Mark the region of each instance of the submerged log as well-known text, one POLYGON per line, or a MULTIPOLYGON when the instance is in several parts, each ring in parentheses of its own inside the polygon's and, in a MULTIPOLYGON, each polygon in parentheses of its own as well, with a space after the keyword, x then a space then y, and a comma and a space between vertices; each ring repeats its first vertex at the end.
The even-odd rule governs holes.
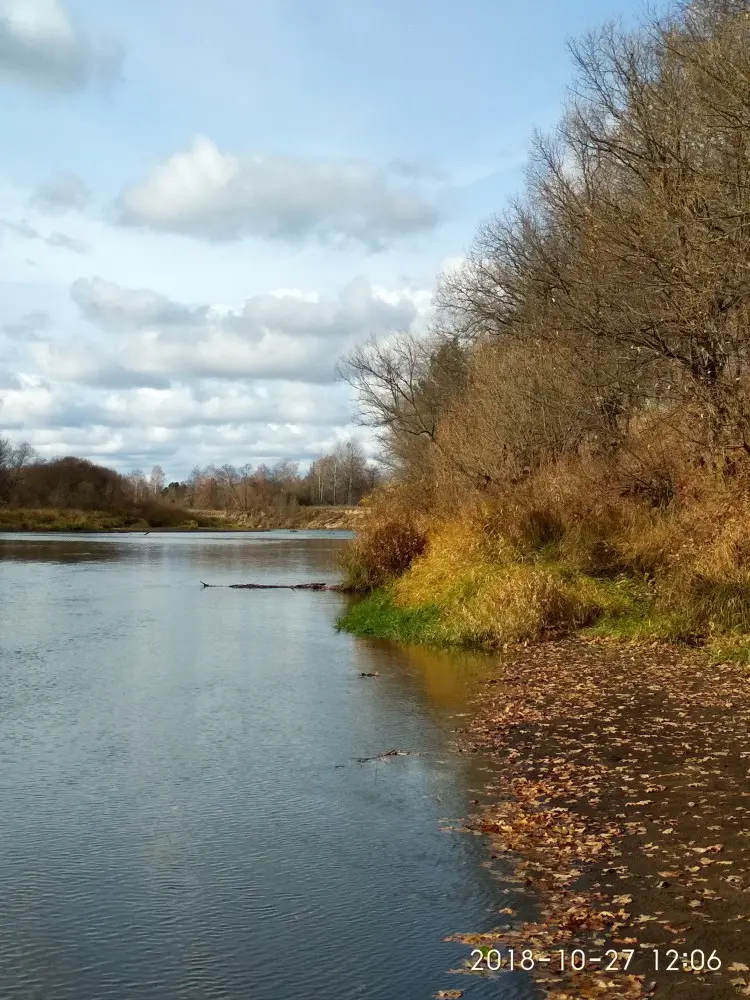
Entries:
POLYGON ((313 582, 293 584, 271 584, 255 583, 220 585, 214 585, 200 581, 202 588, 246 589, 253 590, 280 589, 311 591, 346 592, 346 588, 341 585, 333 584, 329 584, 322 582, 313 582))
POLYGON ((398 749, 392 749, 371 757, 354 758, 358 764, 362 764, 374 761, 379 761, 386 762, 391 758, 399 756, 423 756, 422 752, 418 751, 398 749))

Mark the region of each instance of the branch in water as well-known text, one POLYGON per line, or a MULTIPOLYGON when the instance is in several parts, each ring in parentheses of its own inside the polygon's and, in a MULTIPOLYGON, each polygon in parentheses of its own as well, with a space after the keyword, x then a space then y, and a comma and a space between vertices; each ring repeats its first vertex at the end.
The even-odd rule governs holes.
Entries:
POLYGON ((400 756, 420 756, 423 754, 418 751, 396 749, 392 749, 372 757, 356 758, 356 762, 362 764, 373 761, 385 761, 389 758, 400 756))

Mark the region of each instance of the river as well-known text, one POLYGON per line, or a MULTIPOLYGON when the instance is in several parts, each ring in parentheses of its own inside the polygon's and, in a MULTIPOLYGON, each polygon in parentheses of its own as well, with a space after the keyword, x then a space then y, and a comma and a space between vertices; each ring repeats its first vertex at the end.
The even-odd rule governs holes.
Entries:
POLYGON ((489 868, 483 839, 443 829, 466 814, 488 775, 487 761, 453 750, 453 730, 464 722, 471 677, 486 669, 480 658, 432 653, 355 639, 334 629, 346 598, 335 593, 201 589, 199 582, 335 580, 335 556, 347 532, 271 532, 258 534, 0 535, 0 997, 28 1000, 353 1000, 421 1000, 440 990, 465 990, 468 998, 523 998, 535 995, 525 974, 503 974, 493 980, 449 974, 469 952, 442 939, 453 932, 483 930, 503 921, 496 910, 517 900, 489 868), (355 761, 393 748, 420 752, 384 763, 355 761))

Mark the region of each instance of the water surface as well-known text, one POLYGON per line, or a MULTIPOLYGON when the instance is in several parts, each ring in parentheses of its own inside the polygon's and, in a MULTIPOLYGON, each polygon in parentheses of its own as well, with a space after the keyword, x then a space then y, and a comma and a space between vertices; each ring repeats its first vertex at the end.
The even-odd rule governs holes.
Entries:
POLYGON ((452 932, 491 928, 509 897, 487 867, 482 839, 443 830, 441 821, 464 816, 489 772, 481 758, 452 752, 452 732, 466 711, 467 676, 484 670, 482 661, 355 640, 333 628, 346 598, 330 593, 201 589, 199 580, 215 583, 336 579, 334 556, 346 532, 272 532, 260 534, 0 535, 0 997, 30 1000, 191 1000, 218 998, 265 1000, 417 1000, 441 989, 464 989, 468 998, 531 996, 523 974, 487 981, 447 974, 468 952, 441 939, 452 932), (396 747, 421 752, 380 765, 354 761, 396 747))

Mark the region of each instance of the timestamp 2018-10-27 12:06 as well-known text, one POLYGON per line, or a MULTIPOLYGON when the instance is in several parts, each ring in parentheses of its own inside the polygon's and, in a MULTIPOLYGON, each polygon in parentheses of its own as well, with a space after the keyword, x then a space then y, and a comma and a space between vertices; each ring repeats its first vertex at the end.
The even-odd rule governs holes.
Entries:
MULTIPOLYGON (((540 966, 561 972, 572 971, 576 972, 597 968, 610 972, 626 972, 635 956, 635 949, 609 949, 601 954, 588 954, 582 949, 566 950, 562 949, 536 954, 530 949, 519 951, 511 948, 504 952, 497 949, 473 949, 470 958, 472 971, 497 971, 501 970, 530 972, 540 966)), ((688 952, 680 952, 674 949, 650 949, 653 971, 717 972, 722 968, 722 962, 715 949, 708 953, 698 948, 688 952)))

